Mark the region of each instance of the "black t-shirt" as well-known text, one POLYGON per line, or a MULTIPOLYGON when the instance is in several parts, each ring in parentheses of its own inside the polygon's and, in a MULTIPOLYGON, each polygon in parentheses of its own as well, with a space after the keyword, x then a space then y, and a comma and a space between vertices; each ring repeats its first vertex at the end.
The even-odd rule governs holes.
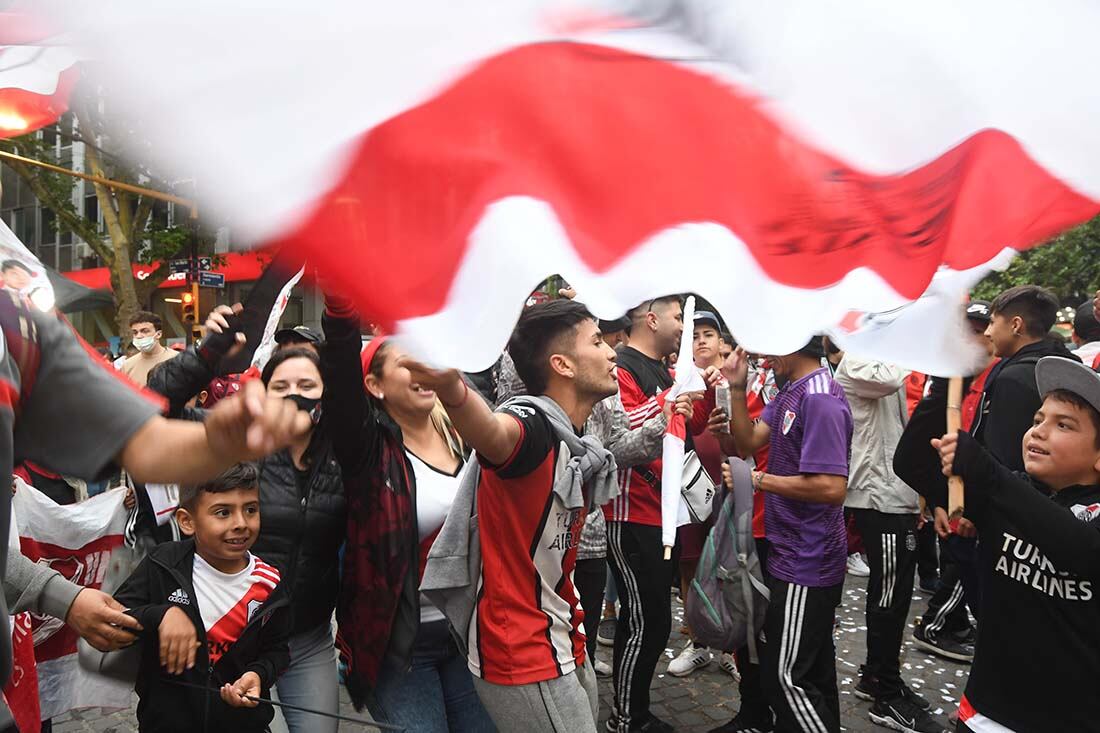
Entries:
POLYGON ((1100 486, 1074 486, 1046 497, 1025 473, 1013 473, 997 462, 970 436, 961 432, 954 471, 966 481, 966 516, 974 521, 980 535, 978 567, 982 586, 981 613, 976 652, 959 717, 964 718, 975 712, 1015 731, 1100 731, 1100 719, 1094 709, 1100 665, 1100 486))

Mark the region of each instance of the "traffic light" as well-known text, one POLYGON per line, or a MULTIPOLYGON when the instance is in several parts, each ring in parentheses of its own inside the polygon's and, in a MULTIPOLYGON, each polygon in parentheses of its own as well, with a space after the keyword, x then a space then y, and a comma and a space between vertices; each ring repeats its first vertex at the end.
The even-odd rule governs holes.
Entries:
POLYGON ((199 325, 198 314, 198 299, 197 288, 193 288, 191 292, 184 292, 181 296, 181 304, 182 320, 185 325, 199 325))

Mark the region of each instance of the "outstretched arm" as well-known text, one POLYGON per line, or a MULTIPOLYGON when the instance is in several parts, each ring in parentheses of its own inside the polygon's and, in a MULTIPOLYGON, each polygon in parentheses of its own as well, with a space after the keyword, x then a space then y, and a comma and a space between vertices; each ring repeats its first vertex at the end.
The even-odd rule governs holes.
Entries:
POLYGON ((409 357, 404 357, 399 363, 411 372, 413 380, 422 386, 435 391, 460 435, 484 460, 494 465, 505 464, 514 453, 522 437, 522 430, 519 422, 511 416, 492 412, 483 399, 466 385, 456 370, 435 370, 409 357))

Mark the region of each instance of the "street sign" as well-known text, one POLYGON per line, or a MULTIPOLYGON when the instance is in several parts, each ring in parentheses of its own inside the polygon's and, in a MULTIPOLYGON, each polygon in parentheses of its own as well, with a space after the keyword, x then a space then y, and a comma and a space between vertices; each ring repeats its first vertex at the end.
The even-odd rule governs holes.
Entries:
MULTIPOLYGON (((170 271, 173 274, 187 273, 190 269, 191 260, 187 257, 182 259, 174 259, 169 261, 170 271)), ((209 271, 212 266, 212 258, 207 256, 197 258, 198 270, 204 270, 209 271)))
POLYGON ((225 284, 225 275, 223 274, 206 271, 200 271, 198 274, 198 283, 201 287, 218 288, 223 288, 225 284))

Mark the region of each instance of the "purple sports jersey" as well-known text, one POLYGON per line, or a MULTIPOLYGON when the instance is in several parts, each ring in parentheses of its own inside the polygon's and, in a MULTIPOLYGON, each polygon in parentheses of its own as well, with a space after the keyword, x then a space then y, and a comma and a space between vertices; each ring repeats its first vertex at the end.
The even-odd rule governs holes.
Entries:
MULTIPOLYGON (((777 476, 796 476, 802 474, 848 475, 853 423, 851 413, 842 387, 833 381, 828 369, 823 368, 784 387, 766 407, 761 418, 770 428, 768 473, 777 476)), ((847 545, 842 506, 796 500, 771 493, 765 504, 765 529, 770 547, 768 569, 773 576, 784 581, 810 587, 826 587, 844 582, 847 545)))

